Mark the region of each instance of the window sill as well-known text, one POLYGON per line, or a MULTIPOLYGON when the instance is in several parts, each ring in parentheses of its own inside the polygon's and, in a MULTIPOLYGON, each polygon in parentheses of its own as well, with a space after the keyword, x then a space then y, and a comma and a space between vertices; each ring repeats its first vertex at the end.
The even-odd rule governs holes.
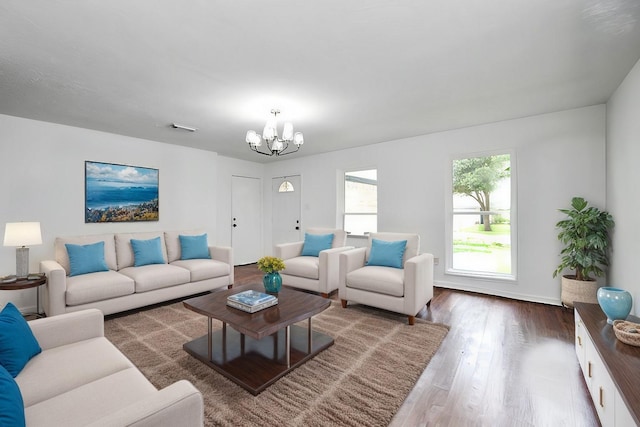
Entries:
POLYGON ((464 271, 460 270, 448 269, 445 272, 446 275, 465 277, 475 279, 491 281, 499 281, 512 283, 516 284, 517 280, 516 276, 512 275, 492 273, 464 271))

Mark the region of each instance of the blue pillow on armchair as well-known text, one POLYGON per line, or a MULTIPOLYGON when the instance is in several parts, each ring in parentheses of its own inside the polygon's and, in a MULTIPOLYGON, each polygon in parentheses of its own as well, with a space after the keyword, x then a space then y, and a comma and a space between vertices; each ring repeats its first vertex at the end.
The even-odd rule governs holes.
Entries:
POLYGON ((318 257, 320 251, 332 248, 333 238, 334 240, 334 234, 325 234, 321 235, 317 234, 311 234, 305 233, 305 236, 301 256, 309 256, 318 257))
POLYGON ((385 266, 402 269, 403 265, 403 256, 406 249, 407 240, 397 241, 387 241, 376 239, 372 239, 372 244, 368 261, 366 265, 371 266, 385 266))

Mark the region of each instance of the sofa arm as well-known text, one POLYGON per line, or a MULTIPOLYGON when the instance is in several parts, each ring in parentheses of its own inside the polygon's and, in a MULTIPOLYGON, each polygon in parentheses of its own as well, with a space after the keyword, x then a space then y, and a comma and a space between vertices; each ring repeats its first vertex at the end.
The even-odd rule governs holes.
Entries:
POLYGON ((202 427, 204 422, 204 409, 203 398, 200 392, 187 380, 180 380, 150 396, 134 403, 108 415, 90 424, 91 427, 131 426, 140 427, 176 426, 191 427, 202 427))
POLYGON ((226 263, 230 266, 230 279, 229 283, 231 286, 234 282, 234 267, 233 250, 231 247, 221 246, 210 246, 209 251, 212 259, 226 263))
POLYGON ((283 261, 300 256, 301 256, 302 250, 304 244, 303 240, 298 242, 287 243, 275 245, 275 257, 281 258, 283 261))
POLYGON ((66 301, 65 303, 66 287, 66 272, 60 264, 52 260, 40 261, 40 272, 45 274, 47 278, 47 282, 43 287, 43 294, 42 303, 46 316, 53 316, 65 313, 66 301))
POLYGON ((413 315, 420 311, 426 302, 430 301, 433 297, 433 274, 434 258, 432 254, 424 253, 411 258, 405 262, 405 309, 407 314, 413 315))
POLYGON ((97 309, 89 309, 76 312, 62 314, 57 316, 42 318, 27 322, 42 349, 45 350, 85 340, 104 336, 104 320, 103 313, 97 309))

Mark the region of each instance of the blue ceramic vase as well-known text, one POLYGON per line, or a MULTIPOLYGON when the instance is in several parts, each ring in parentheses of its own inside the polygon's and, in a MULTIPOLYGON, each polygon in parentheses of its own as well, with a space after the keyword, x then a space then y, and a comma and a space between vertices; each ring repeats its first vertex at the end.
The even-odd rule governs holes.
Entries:
POLYGON ((278 293, 282 286, 282 278, 278 272, 274 272, 270 273, 266 273, 263 277, 263 284, 265 289, 267 293, 278 293))
POLYGON ((598 289, 597 295, 597 299, 602 311, 606 314, 608 323, 612 325, 614 320, 625 320, 631 311, 632 305, 632 297, 630 293, 623 289, 612 287, 602 287, 598 289))

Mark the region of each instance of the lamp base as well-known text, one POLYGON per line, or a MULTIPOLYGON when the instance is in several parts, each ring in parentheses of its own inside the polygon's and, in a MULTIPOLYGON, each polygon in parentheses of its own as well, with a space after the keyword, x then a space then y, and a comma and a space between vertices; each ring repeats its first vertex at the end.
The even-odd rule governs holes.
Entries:
POLYGON ((27 278, 29 271, 29 247, 17 247, 16 250, 16 276, 19 278, 27 278))

